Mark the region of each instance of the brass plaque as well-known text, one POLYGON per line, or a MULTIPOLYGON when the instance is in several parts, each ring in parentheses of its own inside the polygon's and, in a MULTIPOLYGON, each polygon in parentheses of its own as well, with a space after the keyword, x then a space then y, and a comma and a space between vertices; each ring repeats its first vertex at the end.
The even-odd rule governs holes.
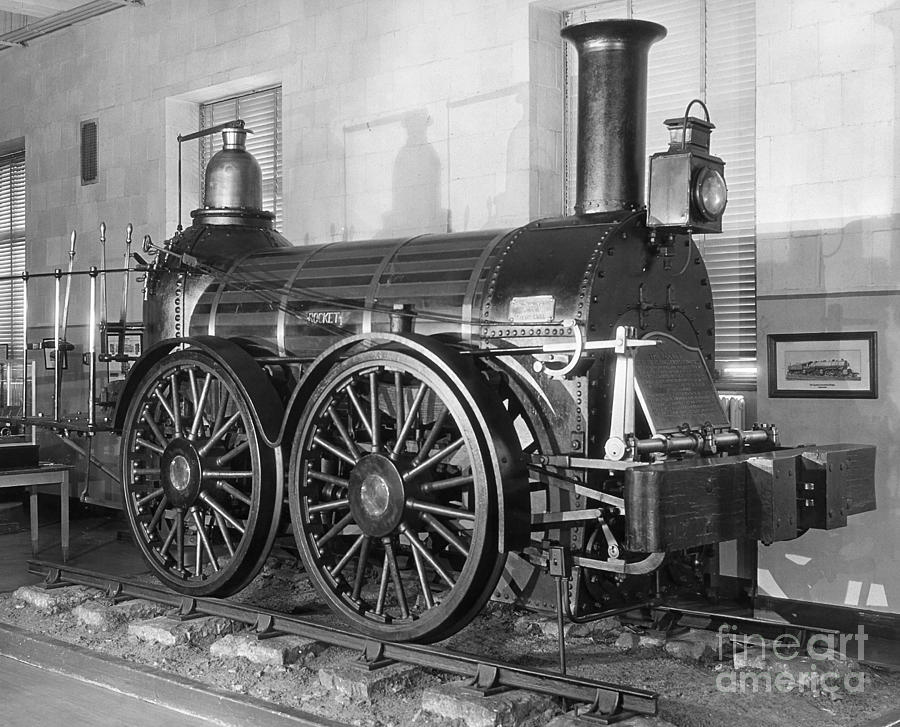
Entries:
POLYGON ((539 323, 550 322, 554 321, 555 305, 555 298, 551 295, 533 295, 535 296, 514 297, 510 300, 509 309, 509 320, 514 323, 539 323))
POLYGON ((710 374, 699 349, 686 346, 673 337, 663 333, 654 333, 645 338, 657 341, 657 345, 635 349, 634 362, 635 380, 642 406, 654 433, 675 433, 685 422, 692 429, 698 429, 708 422, 717 428, 729 428, 730 424, 726 418, 710 374))

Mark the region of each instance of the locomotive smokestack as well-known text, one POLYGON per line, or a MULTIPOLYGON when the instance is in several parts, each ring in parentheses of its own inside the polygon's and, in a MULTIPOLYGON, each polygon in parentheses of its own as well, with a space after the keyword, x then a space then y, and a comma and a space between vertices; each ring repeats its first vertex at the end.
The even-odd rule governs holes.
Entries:
POLYGON ((666 28, 654 23, 635 20, 603 20, 563 28, 562 36, 573 43, 578 54, 577 168, 575 214, 582 214, 640 208, 644 203, 647 62, 650 45, 666 36, 666 28))

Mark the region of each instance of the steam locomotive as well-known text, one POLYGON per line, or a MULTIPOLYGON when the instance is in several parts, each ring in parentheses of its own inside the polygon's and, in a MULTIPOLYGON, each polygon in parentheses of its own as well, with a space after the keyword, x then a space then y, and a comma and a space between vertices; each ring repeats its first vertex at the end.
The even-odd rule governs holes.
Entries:
POLYGON ((828 359, 801 362, 790 364, 787 368, 787 378, 831 377, 848 378, 854 377, 859 378, 859 374, 853 371, 847 359, 828 359))
POLYGON ((306 571, 324 601, 362 632, 384 640, 434 642, 467 625, 493 595, 505 593, 528 600, 554 577, 568 579, 571 609, 602 608, 607 593, 721 542, 743 537, 767 542, 794 538, 807 527, 839 528, 851 514, 874 508, 874 447, 850 445, 781 449, 774 426, 735 431, 722 412, 710 371, 714 348, 714 313, 707 268, 690 234, 719 232, 727 197, 723 162, 709 152, 711 122, 688 115, 670 121, 670 148, 652 158, 648 204, 643 195, 647 55, 666 29, 645 21, 606 20, 568 27, 562 33, 579 51, 577 203, 574 216, 538 220, 519 228, 294 247, 274 229, 272 213, 261 210, 259 166, 243 146, 246 130, 237 121, 221 129, 225 145, 207 167, 205 206, 192 212, 193 223, 157 248, 145 280, 145 352, 131 370, 119 397, 112 428, 121 434, 122 488, 132 531, 149 566, 164 583, 185 594, 227 596, 253 580, 289 520, 306 571))

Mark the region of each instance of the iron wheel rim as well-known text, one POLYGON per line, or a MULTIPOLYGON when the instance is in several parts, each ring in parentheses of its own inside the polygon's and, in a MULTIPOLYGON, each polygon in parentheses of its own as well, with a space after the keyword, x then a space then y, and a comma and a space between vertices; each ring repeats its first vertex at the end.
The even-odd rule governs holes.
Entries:
POLYGON ((228 596, 246 586, 261 568, 268 551, 278 503, 275 456, 256 432, 251 403, 232 371, 201 352, 192 350, 171 354, 152 367, 140 383, 129 406, 123 430, 121 455, 123 495, 132 533, 149 567, 161 580, 178 592, 201 596, 228 596))
POLYGON ((497 504, 485 434, 479 428, 455 382, 415 356, 396 351, 376 350, 354 355, 327 373, 311 395, 294 440, 289 481, 289 498, 295 537, 310 580, 328 604, 363 632, 383 640, 428 642, 447 637, 469 622, 489 598, 504 562, 497 550, 497 504), (366 506, 363 492, 368 481, 374 494, 366 506), (400 500, 399 516, 394 506, 400 500))

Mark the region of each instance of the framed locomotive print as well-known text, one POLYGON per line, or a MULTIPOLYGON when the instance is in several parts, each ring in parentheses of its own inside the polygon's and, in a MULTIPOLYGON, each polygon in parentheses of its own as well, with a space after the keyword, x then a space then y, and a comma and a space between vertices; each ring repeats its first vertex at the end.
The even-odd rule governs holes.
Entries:
POLYGON ((769 397, 869 398, 877 398, 877 338, 875 332, 849 332, 843 333, 793 334, 776 334, 767 336, 769 397))

